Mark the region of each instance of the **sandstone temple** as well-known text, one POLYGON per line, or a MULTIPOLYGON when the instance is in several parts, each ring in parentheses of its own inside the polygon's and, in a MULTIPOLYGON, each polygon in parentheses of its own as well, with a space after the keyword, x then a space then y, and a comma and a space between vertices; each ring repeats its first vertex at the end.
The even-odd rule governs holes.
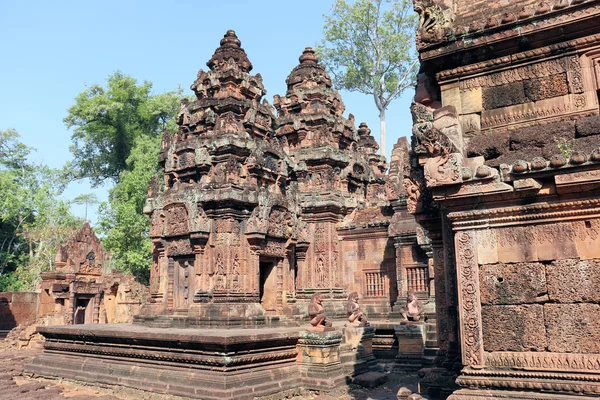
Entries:
POLYGON ((159 160, 160 172, 152 179, 144 212, 150 217, 153 248, 149 299, 130 325, 49 326, 38 329, 45 338, 45 352, 27 367, 28 373, 125 386, 203 399, 252 398, 303 388, 326 391, 351 382, 370 385, 385 379, 377 363, 391 362, 394 374, 419 370, 419 391, 430 398, 471 399, 588 399, 600 397, 600 97, 600 1, 591 0, 508 1, 414 0, 420 19, 416 42, 421 64, 412 111, 413 129, 394 146, 389 167, 367 125, 355 123, 312 48, 306 48, 286 80, 287 91, 269 104, 260 74, 252 74, 252 65, 236 34, 230 30, 191 86, 196 100, 182 100, 175 135, 164 134, 159 160))

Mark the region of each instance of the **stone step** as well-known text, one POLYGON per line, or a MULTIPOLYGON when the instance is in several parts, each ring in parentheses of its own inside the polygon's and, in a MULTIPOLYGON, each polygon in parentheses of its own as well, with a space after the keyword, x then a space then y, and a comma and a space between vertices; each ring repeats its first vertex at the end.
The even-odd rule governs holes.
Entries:
POLYGON ((375 372, 371 371, 358 375, 353 378, 353 383, 367 388, 373 388, 382 384, 386 382, 388 378, 387 374, 380 372, 375 372))

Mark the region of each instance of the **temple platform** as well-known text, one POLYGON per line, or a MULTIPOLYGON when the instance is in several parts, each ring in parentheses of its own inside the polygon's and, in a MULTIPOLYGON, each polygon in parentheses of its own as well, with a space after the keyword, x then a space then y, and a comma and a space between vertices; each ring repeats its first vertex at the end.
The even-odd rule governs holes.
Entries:
POLYGON ((163 329, 130 324, 109 324, 105 325, 79 325, 42 327, 38 330, 45 336, 44 353, 25 367, 25 372, 46 377, 57 377, 85 382, 125 386, 148 391, 204 399, 249 399, 296 388, 300 385, 296 363, 299 328, 229 329, 163 329))
POLYGON ((375 372, 375 364, 371 349, 374 328, 346 328, 343 321, 335 321, 334 330, 323 333, 308 333, 304 327, 253 328, 249 329, 239 328, 160 328, 134 324, 76 325, 39 327, 39 332, 45 337, 44 352, 25 367, 24 372, 35 376, 54 377, 88 383, 123 386, 158 393, 204 399, 251 399, 297 389, 330 390, 363 374, 375 372), (351 329, 356 337, 350 342, 344 338, 346 329, 351 329))

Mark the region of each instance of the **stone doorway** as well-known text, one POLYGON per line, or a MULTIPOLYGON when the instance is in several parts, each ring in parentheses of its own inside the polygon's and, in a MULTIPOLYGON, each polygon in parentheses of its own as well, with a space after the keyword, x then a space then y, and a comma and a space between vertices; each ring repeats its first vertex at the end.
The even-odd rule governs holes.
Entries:
POLYGON ((277 299, 276 280, 276 273, 275 262, 272 260, 266 260, 260 259, 260 279, 259 292, 261 305, 262 305, 266 312, 275 312, 276 310, 277 299))
POLYGON ((75 306, 73 320, 73 324, 81 324, 92 323, 92 316, 91 297, 76 297, 75 302, 75 306))

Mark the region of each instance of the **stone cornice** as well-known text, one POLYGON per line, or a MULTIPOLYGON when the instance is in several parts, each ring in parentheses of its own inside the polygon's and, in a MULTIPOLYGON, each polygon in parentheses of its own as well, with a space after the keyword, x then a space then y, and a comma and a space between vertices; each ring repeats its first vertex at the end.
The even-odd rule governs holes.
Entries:
POLYGON ((578 52, 577 50, 590 47, 596 48, 600 47, 598 43, 600 40, 600 33, 592 35, 532 50, 525 51, 494 59, 455 68, 443 71, 436 74, 436 78, 440 83, 444 83, 464 77, 487 72, 492 71, 496 72, 506 68, 512 69, 522 64, 542 59, 547 60, 559 57, 564 57, 578 52))
POLYGON ((513 206, 481 210, 450 212, 448 217, 452 223, 454 230, 479 229, 495 226, 503 226, 546 223, 559 221, 563 222, 571 220, 577 220, 587 218, 591 216, 600 217, 600 199, 588 199, 586 200, 567 201, 558 203, 541 203, 522 206, 513 206))
MULTIPOLYGON (((420 56, 422 61, 426 61, 469 50, 474 50, 481 47, 497 46, 499 43, 514 39, 521 39, 531 34, 539 35, 544 32, 571 24, 575 31, 582 27, 583 23, 588 22, 592 23, 600 12, 600 1, 594 0, 579 4, 575 4, 569 7, 555 10, 521 19, 517 16, 501 15, 492 17, 483 25, 479 27, 473 26, 455 28, 455 38, 452 42, 436 43, 420 49, 420 56), (503 24, 502 21, 510 21, 503 24)), ((555 35, 545 35, 554 40, 555 35)), ((573 1, 570 3, 582 3, 579 1, 573 1)), ((564 28, 561 33, 566 34, 564 28)))

